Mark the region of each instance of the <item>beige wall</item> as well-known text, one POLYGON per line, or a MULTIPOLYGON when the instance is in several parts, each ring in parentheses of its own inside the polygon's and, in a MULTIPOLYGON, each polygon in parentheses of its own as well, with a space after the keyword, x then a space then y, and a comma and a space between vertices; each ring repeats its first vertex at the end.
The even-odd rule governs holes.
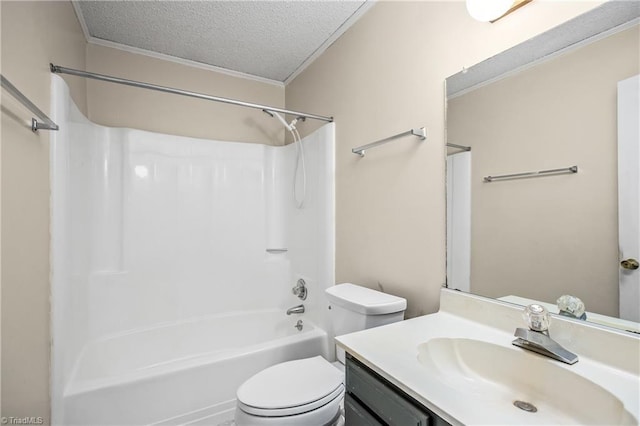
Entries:
MULTIPOLYGON (((163 133, 202 138, 281 145, 284 141, 285 130, 279 122, 258 109, 253 109, 114 84, 93 80, 87 80, 87 91, 89 118, 95 123, 117 127, 130 127, 163 133)), ((87 70, 94 72, 165 86, 276 107, 284 108, 285 87, 223 74, 89 43, 87 47, 87 70)))
POLYGON ((639 26, 627 30, 451 100, 448 106, 448 137, 453 143, 472 146, 471 290, 493 298, 512 294, 553 303, 564 293, 581 297, 589 311, 618 316, 617 153, 617 82, 639 73, 640 39, 639 26), (579 165, 579 174, 483 184, 483 176, 565 167, 579 165))
MULTIPOLYGON (((337 124, 336 278, 338 282, 355 282, 375 288, 382 286, 385 290, 408 298, 408 317, 433 312, 438 308, 439 290, 445 279, 444 98, 443 83, 446 77, 590 9, 602 2, 534 2, 494 24, 476 22, 468 16, 463 2, 382 2, 378 3, 306 70, 287 86, 287 107, 334 116, 337 124), (363 159, 351 153, 351 148, 419 126, 427 126, 428 139, 421 143, 410 137, 372 150, 363 159)), ((320 124, 308 121, 303 129, 306 133, 320 124)))
MULTIPOLYGON (((49 134, 46 130, 34 135, 27 127, 31 115, 2 92, 2 180, 2 298, 2 416, 43 416, 48 423, 50 409, 49 394, 50 321, 49 284, 49 134)), ((0 6, 2 13, 2 74, 45 112, 49 114, 50 94, 49 62, 68 67, 81 69, 257 103, 284 108, 284 87, 240 78, 100 46, 87 45, 70 2, 62 1, 33 2, 29 1, 1 1, 0 6)), ((275 144, 283 144, 284 130, 280 124, 260 111, 108 84, 65 75, 75 102, 90 119, 101 124, 120 127, 133 127, 147 130, 195 137, 275 144)))
MULTIPOLYGON (((1 372, 2 416, 40 416, 49 421, 49 290, 49 132, 32 133, 29 126, 31 114, 2 91, 1 167, 2 175, 2 254, 2 367, 1 372)), ((49 114, 50 104, 50 83, 49 62, 59 61, 81 69, 85 67, 85 41, 70 2, 15 2, 1 1, 0 6, 2 11, 1 32, 2 75, 8 79, 43 111, 49 114)), ((85 82, 69 80, 73 97, 82 109, 86 109, 85 82)))

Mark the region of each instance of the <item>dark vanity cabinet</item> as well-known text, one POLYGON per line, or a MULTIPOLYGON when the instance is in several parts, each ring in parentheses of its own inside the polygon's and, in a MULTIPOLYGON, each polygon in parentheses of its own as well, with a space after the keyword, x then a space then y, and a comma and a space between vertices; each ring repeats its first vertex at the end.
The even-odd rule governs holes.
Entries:
POLYGON ((398 388, 364 365, 349 354, 347 354, 346 365, 346 391, 344 403, 346 426, 375 426, 379 425, 402 426, 444 426, 449 424, 410 397, 398 388))

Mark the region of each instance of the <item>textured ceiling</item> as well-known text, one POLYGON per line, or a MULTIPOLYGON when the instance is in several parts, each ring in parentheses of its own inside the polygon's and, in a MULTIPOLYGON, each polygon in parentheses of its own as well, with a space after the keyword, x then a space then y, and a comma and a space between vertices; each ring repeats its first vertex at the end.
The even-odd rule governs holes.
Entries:
POLYGON ((340 34, 355 21, 356 12, 366 4, 364 0, 350 1, 156 1, 74 1, 80 19, 84 21, 89 37, 108 41, 282 82, 295 73, 316 51, 327 47, 327 41, 340 34))

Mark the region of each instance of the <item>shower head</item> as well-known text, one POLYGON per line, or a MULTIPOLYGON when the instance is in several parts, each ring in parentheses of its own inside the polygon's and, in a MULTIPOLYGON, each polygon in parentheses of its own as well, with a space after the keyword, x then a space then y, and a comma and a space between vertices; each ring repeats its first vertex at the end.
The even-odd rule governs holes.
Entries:
POLYGON ((291 131, 295 130, 295 124, 300 120, 304 121, 307 117, 296 117, 289 125, 285 120, 279 113, 265 109, 261 110, 272 117, 275 117, 284 125, 287 130, 291 131))
POLYGON ((307 117, 301 116, 295 117, 289 124, 286 122, 282 115, 275 111, 266 109, 261 110, 272 117, 276 117, 292 135, 296 149, 297 154, 296 157, 294 174, 293 189, 293 195, 297 208, 301 209, 304 205, 306 194, 306 170, 302 140, 298 131, 295 126, 298 121, 305 121, 307 117), (302 192, 302 200, 298 200, 297 191, 297 186, 298 162, 301 158, 302 166, 302 183, 303 187, 302 192))

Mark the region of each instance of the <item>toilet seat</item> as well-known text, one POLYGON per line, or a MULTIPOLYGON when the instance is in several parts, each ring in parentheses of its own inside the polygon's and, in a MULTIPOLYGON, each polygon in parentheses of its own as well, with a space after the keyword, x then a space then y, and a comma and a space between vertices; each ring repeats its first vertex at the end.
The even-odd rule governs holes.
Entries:
POLYGON ((309 404, 277 409, 267 409, 249 406, 238 400, 238 407, 245 412, 252 415, 264 417, 279 417, 297 415, 312 411, 325 405, 337 398, 341 398, 344 393, 344 389, 341 384, 340 387, 336 389, 328 395, 320 399, 309 404))
POLYGON ((291 361, 275 365, 259 372, 240 386, 237 392, 238 407, 243 411, 252 415, 264 417, 277 417, 297 415, 315 410, 330 403, 337 398, 341 398, 344 392, 343 380, 344 374, 319 355, 315 357, 291 361))

